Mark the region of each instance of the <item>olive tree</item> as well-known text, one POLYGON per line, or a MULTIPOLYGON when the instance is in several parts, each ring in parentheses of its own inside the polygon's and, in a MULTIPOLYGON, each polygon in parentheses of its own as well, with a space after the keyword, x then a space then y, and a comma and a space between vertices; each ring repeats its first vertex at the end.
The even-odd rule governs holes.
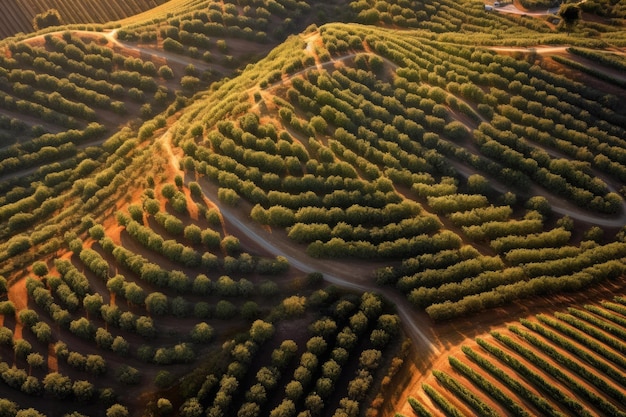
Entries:
POLYGON ((16 389, 20 389, 22 385, 27 379, 28 375, 24 370, 16 367, 7 368, 1 373, 2 380, 9 386, 16 389))
POLYGON ((270 323, 266 322, 262 320, 257 320, 253 322, 250 331, 250 335, 253 340, 258 343, 262 343, 269 339, 273 335, 274 331, 274 326, 270 323))
POLYGON ((31 374, 32 370, 32 368, 38 368, 42 367, 44 363, 44 359, 42 355, 38 353, 31 353, 27 355, 26 359, 29 366, 29 375, 31 374))
POLYGON ((19 410, 15 415, 15 417, 45 417, 45 415, 35 409, 31 407, 32 408, 23 409, 19 410))
POLYGON ((196 324, 190 333, 190 337, 194 343, 206 343, 212 340, 214 336, 214 331, 213 327, 208 324, 204 322, 196 324))
POLYGON ((48 324, 42 321, 40 321, 31 327, 31 331, 35 334, 35 337, 41 342, 45 343, 49 342, 52 334, 52 330, 48 324))
POLYGON ((101 307, 103 304, 103 297, 98 293, 93 294, 87 294, 83 299, 83 305, 86 310, 88 315, 91 314, 96 314, 100 312, 101 307))
POLYGON ((94 395, 95 391, 94 385, 90 382, 85 380, 78 380, 73 383, 72 388, 73 393, 76 400, 80 402, 86 402, 92 399, 93 395, 94 395))
POLYGON ((33 263, 32 268, 33 273, 39 277, 41 277, 45 276, 48 272, 48 268, 45 262, 39 261, 33 263))
POLYGON ((305 309, 306 305, 306 297, 300 296, 292 296, 283 300, 282 307, 287 317, 295 317, 304 314, 305 309))
POLYGON ((22 310, 18 313, 18 317, 21 323, 27 327, 31 327, 39 321, 39 315, 33 310, 27 308, 22 310))
POLYGON ((16 356, 17 357, 25 358, 29 353, 30 354, 32 349, 32 345, 26 340, 24 339, 14 340, 13 349, 16 356))
POLYGON ((168 300, 167 296, 160 292, 154 292, 149 294, 145 299, 146 308, 150 314, 159 315, 165 315, 168 311, 168 300))
POLYGON ((120 404, 113 404, 113 405, 109 407, 106 411, 106 417, 128 417, 129 415, 129 410, 124 406, 120 404))
POLYGON ((140 316, 135 322, 136 332, 140 335, 147 338, 151 338, 155 336, 156 332, 153 321, 150 317, 144 316, 140 316))
POLYGON ((22 382, 21 391, 29 395, 37 396, 41 394, 42 389, 42 385, 38 378, 29 375, 23 383, 22 382))
POLYGON ((71 321, 70 326, 70 331, 75 334, 83 338, 88 339, 94 338, 95 330, 94 325, 90 321, 85 318, 81 318, 76 320, 71 321))
POLYGON ((66 398, 72 391, 72 384, 70 378, 57 372, 53 372, 46 375, 43 380, 44 389, 47 393, 55 398, 62 399, 66 398))
POLYGON ((102 375, 107 372, 107 368, 106 361, 100 355, 90 354, 86 358, 84 366, 85 370, 93 375, 102 375))

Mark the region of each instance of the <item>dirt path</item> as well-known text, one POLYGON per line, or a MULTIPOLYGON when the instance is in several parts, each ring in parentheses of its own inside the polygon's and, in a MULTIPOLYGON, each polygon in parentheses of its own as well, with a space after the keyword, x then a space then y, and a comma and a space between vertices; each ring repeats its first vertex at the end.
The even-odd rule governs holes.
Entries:
POLYGON ((555 14, 559 11, 559 7, 550 8, 542 10, 538 10, 532 11, 519 9, 513 4, 509 4, 502 6, 493 8, 493 11, 512 14, 531 16, 540 16, 551 15, 555 14))
MULTIPOLYGON (((220 202, 217 198, 217 187, 203 178, 198 181, 207 199, 220 213, 223 219, 224 228, 237 235, 246 236, 249 240, 254 241, 260 250, 274 256, 285 256, 292 267, 306 273, 313 272, 323 272, 326 281, 344 288, 360 291, 370 291, 380 293, 396 306, 406 332, 411 339, 419 356, 416 360, 416 378, 421 378, 426 369, 432 369, 433 364, 447 362, 447 354, 458 348, 458 341, 445 332, 451 330, 443 326, 435 326, 425 313, 417 311, 402 294, 391 288, 378 287, 372 278, 372 272, 379 267, 380 263, 369 261, 350 262, 311 258, 306 254, 302 245, 297 245, 287 237, 284 231, 272 231, 254 222, 244 211, 232 208, 220 202)), ((566 207, 562 209, 572 217, 602 225, 610 225, 614 226, 626 224, 626 209, 620 218, 606 218, 574 211, 566 207)), ((179 152, 172 149, 172 126, 157 141, 166 153, 168 163, 175 172, 180 172, 180 159, 179 152)), ((119 42, 115 36, 115 30, 108 33, 98 33, 117 45, 143 53, 156 54, 164 58, 179 62, 183 58, 163 51, 148 49, 119 42)), ((451 331, 458 333, 462 340, 489 326, 469 319, 455 324, 459 327, 451 331)), ((9 296, 16 306, 17 311, 26 307, 25 279, 21 279, 12 286, 9 296), (11 297, 17 300, 23 299, 21 308, 11 297)), ((553 47, 521 48, 491 48, 495 50, 552 53, 565 51, 567 46, 553 47)), ((484 318, 488 323, 501 322, 516 313, 515 309, 502 309, 504 315, 484 318)), ((307 38, 307 51, 314 53, 314 43, 319 39, 312 35, 307 38)), ((313 68, 334 65, 334 61, 320 63, 317 56, 313 68)), ((356 53, 340 57, 337 61, 351 59, 356 53)), ((284 80, 269 87, 269 89, 284 85, 284 80)), ((414 390, 416 380, 405 389, 414 390)), ((293 78, 309 68, 288 77, 293 78)), ((464 174, 470 174, 470 170, 465 170, 464 174)), ((386 61, 395 68, 396 64, 386 61)), ((49 354, 49 368, 52 360, 49 354)), ((115 304, 115 298, 110 301, 115 304)))
POLYGON ((307 43, 306 51, 314 57, 316 66, 317 66, 318 70, 322 70, 322 65, 321 61, 317 52, 316 45, 322 42, 321 35, 317 31, 304 38, 307 43))
MULTIPOLYGON (((423 312, 418 312, 403 295, 390 288, 383 288, 376 286, 372 278, 372 273, 380 264, 365 261, 353 262, 314 259, 305 254, 303 246, 295 245, 282 230, 272 231, 252 221, 244 211, 224 205, 216 197, 218 187, 201 178, 199 182, 204 193, 219 211, 223 217, 225 226, 233 234, 245 236, 262 250, 274 256, 278 255, 286 257, 292 267, 305 272, 321 272, 328 282, 344 288, 360 291, 373 291, 381 294, 397 306, 397 310, 406 332, 411 339, 418 353, 410 366, 415 370, 414 375, 404 389, 396 403, 401 408, 405 407, 407 397, 418 392, 416 388, 431 371, 436 363, 447 363, 449 353, 458 351, 460 344, 471 338, 488 331, 494 325, 499 326, 510 317, 519 318, 520 305, 494 310, 490 317, 480 318, 479 322, 469 319, 453 325, 446 324, 442 326, 434 324, 423 312)), ((602 217, 572 206, 569 202, 563 200, 563 207, 555 202, 554 210, 585 221, 594 222, 600 225, 623 225, 626 221, 626 209, 622 216, 611 218, 602 217)), ((178 170, 180 158, 172 149, 170 129, 160 138, 167 154, 171 166, 178 170)), ((279 87, 287 81, 281 80, 264 91, 279 87)), ((462 174, 471 175, 472 170, 468 168, 462 174)), ((540 309, 545 310, 547 305, 544 299, 540 309)), ((406 415, 411 415, 412 411, 403 409, 406 415)), ((551 48, 551 50, 564 50, 565 47, 551 48)), ((314 38, 309 38, 308 46, 312 45, 314 38)))
POLYGON ((537 45, 539 46, 525 47, 488 47, 487 49, 499 52, 512 52, 535 53, 540 54, 559 53, 566 52, 569 46, 545 46, 537 45))
MULTIPOLYGON (((621 213, 617 216, 603 215, 587 211, 552 193, 537 184, 533 184, 530 194, 546 197, 550 203, 554 212, 585 222, 604 227, 622 227, 626 222, 626 201, 622 201, 621 213)), ((316 63, 315 67, 319 70, 338 61, 343 61, 355 57, 358 53, 347 54, 336 60, 332 60, 325 63, 320 63, 319 58, 315 52, 315 44, 322 40, 318 31, 305 37, 307 44, 306 50, 315 57, 316 63)), ((569 46, 537 46, 535 47, 494 47, 488 48, 495 51, 512 51, 545 54, 561 52, 566 52, 569 46)), ((473 174, 484 174, 471 167, 450 161, 461 175, 468 177, 473 174)), ((311 70, 314 67, 309 67, 295 73, 269 86, 266 90, 278 88, 291 79, 311 70)), ((497 180, 491 182, 495 189, 502 192, 510 191, 507 187, 501 184, 497 180)), ((383 57, 386 64, 395 69, 398 65, 383 57)), ((464 101, 458 96, 458 100, 464 101)))
MULTIPOLYGON (((427 332, 430 327, 430 320, 422 313, 416 312, 406 299, 391 289, 378 287, 373 281, 372 272, 381 265, 374 262, 362 262, 356 263, 340 261, 314 259, 305 254, 302 247, 293 243, 282 231, 270 232, 240 212, 242 210, 234 210, 220 202, 216 197, 216 188, 203 179, 200 184, 204 194, 211 197, 224 219, 228 223, 231 233, 244 235, 258 244, 264 251, 276 256, 283 256, 288 259, 291 266, 305 273, 316 272, 321 272, 327 282, 350 290, 375 292, 380 293, 394 303, 406 330, 419 352, 426 354, 433 353, 437 356, 440 352, 438 346, 427 332)), ((171 149, 171 129, 160 138, 162 145, 170 149, 166 151, 170 156, 170 163, 178 169, 179 165, 178 158, 171 149)))
MULTIPOLYGON (((527 53, 546 54, 561 53, 566 52, 572 46, 552 46, 536 45, 538 46, 520 47, 498 47, 500 46, 486 47, 488 49, 499 52, 520 52, 527 53)), ((597 49, 596 52, 609 54, 620 55, 626 55, 626 51, 616 50, 607 50, 597 49)))
POLYGON ((56 354, 55 344, 53 343, 49 343, 48 350, 48 362, 47 360, 48 372, 50 373, 54 372, 58 372, 58 360, 56 354))
POLYGON ((16 313, 16 319, 15 328, 13 333, 14 340, 18 340, 23 338, 22 335, 23 325, 19 319, 18 315, 20 311, 27 308, 28 298, 28 293, 26 287, 26 278, 22 277, 16 281, 9 287, 8 292, 8 299, 14 304, 16 313))
POLYGON ((137 52, 141 54, 147 54, 154 58, 158 58, 163 59, 167 62, 174 62, 178 64, 186 66, 191 63, 199 70, 203 71, 208 69, 212 66, 203 61, 168 52, 164 50, 155 48, 143 47, 120 41, 117 37, 118 28, 108 32, 103 32, 102 35, 113 45, 123 49, 137 52))

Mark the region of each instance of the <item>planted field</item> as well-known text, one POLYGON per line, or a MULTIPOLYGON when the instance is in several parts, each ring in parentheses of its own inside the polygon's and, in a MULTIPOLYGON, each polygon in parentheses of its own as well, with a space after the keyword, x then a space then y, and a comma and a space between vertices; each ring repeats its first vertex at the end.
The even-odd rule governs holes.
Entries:
POLYGON ((491 332, 488 336, 477 338, 449 357, 449 364, 433 371, 433 376, 424 378, 423 391, 413 393, 409 405, 416 415, 421 416, 454 407, 462 415, 570 415, 624 415, 623 404, 626 399, 624 365, 621 353, 625 347, 623 337, 625 316, 605 307, 621 310, 619 302, 604 302, 599 305, 587 305, 552 315, 543 314, 491 332))
MULTIPOLYGON (((375 386, 372 374, 399 350, 400 321, 376 294, 345 295, 334 289, 320 287, 321 275, 298 276, 283 257, 269 257, 245 251, 243 244, 234 236, 227 234, 219 212, 204 196, 198 183, 183 184, 179 174, 170 182, 157 182, 148 174, 140 204, 132 204, 101 225, 90 216, 83 217, 84 238, 68 232, 57 244, 54 255, 32 263, 20 281, 9 283, 2 277, 2 289, 8 291, 8 300, 0 302, 2 329, 0 342, 2 381, 11 398, 19 399, 22 394, 38 398, 40 411, 62 413, 79 412, 85 415, 99 415, 116 410, 160 410, 164 409, 203 410, 226 413, 241 410, 280 413, 284 409, 312 409, 319 413, 334 404, 351 409, 364 409, 367 405, 361 402, 375 386), (183 398, 156 393, 173 389, 185 393, 183 398), (142 392, 155 393, 137 401, 142 392), (290 295, 296 285, 300 296, 290 295)), ((149 148, 137 148, 131 166, 115 177, 152 172, 161 178, 176 170, 165 155, 154 160, 149 148)), ((26 408, 24 403, 4 402, 2 406, 26 408)), ((126 158, 121 145, 113 159, 126 158)), ((103 208, 91 210, 95 218, 103 208)))
POLYGON ((620 226, 624 202, 615 190, 621 181, 622 115, 599 107, 592 111, 609 115, 611 133, 588 127, 595 115, 583 120, 595 92, 567 78, 489 50, 447 45, 423 39, 400 37, 380 29, 357 29, 339 25, 328 25, 304 39, 291 40, 292 56, 262 78, 259 89, 236 97, 236 86, 229 84, 231 108, 204 107, 177 137, 182 149, 192 149, 187 166, 215 181, 230 202, 242 198, 252 203, 251 218, 273 228, 282 228, 314 258, 402 259, 402 266, 380 268, 375 274, 379 283, 395 285, 417 307, 424 308, 434 319, 443 319, 499 305, 517 298, 576 288, 622 274, 626 246, 620 241, 604 240, 602 226, 609 225, 602 216, 577 218, 583 208, 615 218, 613 226, 620 226), (581 219, 590 228, 580 237, 572 238, 581 219), (589 155, 585 162, 575 159, 583 145, 589 155), (570 89, 556 90, 550 87, 556 78, 570 89))
MULTIPOLYGON (((619 6, 605 8, 591 20, 588 9, 568 27, 554 27, 553 15, 488 12, 481 1, 415 1, 173 0, 143 12, 131 1, 132 16, 109 23, 76 26, 0 41, 0 351, 0 410, 10 415, 89 416, 381 416, 400 408, 403 413, 466 415, 623 415, 626 307, 622 298, 594 304, 596 297, 562 313, 542 314, 456 347, 460 337, 510 320, 521 304, 546 305, 567 292, 621 289, 625 272, 626 90, 620 81, 626 35, 619 6), (411 389, 409 403, 396 405, 416 377, 424 386, 411 389)), ((103 10, 85 3, 85 9, 105 19, 103 10)), ((124 10, 111 3, 106 11, 122 16, 124 10)))
POLYGON ((12 36, 21 32, 28 33, 34 31, 33 22, 36 16, 44 13, 51 9, 57 10, 61 18, 61 24, 68 24, 105 23, 126 18, 154 8, 164 2, 160 0, 135 0, 103 3, 92 0, 77 2, 61 0, 44 1, 32 0, 22 0, 18 1, 3 1, 3 12, 0 16, 0 38, 12 36))

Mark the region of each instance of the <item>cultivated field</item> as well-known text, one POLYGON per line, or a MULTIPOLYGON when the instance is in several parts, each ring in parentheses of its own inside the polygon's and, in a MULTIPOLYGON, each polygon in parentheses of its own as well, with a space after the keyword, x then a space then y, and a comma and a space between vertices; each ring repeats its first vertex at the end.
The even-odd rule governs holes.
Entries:
MULTIPOLYGON (((98 23, 59 27, 0 41, 0 410, 11 416, 289 416, 470 415, 622 415, 624 410, 624 322, 626 135, 625 21, 621 8, 594 0, 571 6, 581 13, 558 22, 537 4, 513 2, 518 13, 486 9, 481 1, 412 1, 178 0, 157 5, 129 2, 107 6, 54 4, 66 23, 98 23)), ((15 7, 23 16, 42 2, 15 7)))
POLYGON ((6 37, 21 33, 29 33, 33 31, 33 19, 38 15, 46 12, 51 9, 57 10, 63 24, 72 24, 105 23, 126 18, 154 8, 164 2, 160 0, 141 0, 117 1, 104 3, 93 0, 81 1, 52 0, 48 1, 28 0, 21 0, 17 1, 3 1, 1 6, 3 11, 0 15, 0 37, 6 37))
POLYGON ((464 344, 449 355, 447 364, 442 364, 429 375, 424 375, 421 384, 422 390, 413 393, 408 402, 411 410, 418 416, 430 416, 441 411, 454 415, 516 415, 520 416, 541 415, 623 415, 626 364, 623 359, 626 313, 625 297, 616 297, 613 301, 568 308, 568 311, 539 315, 493 331, 489 334, 464 344))

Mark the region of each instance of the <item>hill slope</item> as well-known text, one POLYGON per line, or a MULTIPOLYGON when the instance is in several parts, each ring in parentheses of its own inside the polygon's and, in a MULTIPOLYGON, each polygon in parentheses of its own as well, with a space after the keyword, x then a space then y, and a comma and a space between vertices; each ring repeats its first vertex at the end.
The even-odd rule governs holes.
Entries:
POLYGON ((40 2, 32 0, 21 0, 17 1, 3 1, 1 5, 3 12, 0 16, 0 37, 3 38, 15 35, 21 32, 28 33, 33 31, 33 23, 37 15, 42 15, 51 10, 56 10, 63 24, 79 24, 96 23, 100 24, 122 19, 154 8, 165 1, 153 0, 136 0, 116 2, 109 2, 105 5, 96 1, 76 2, 60 0, 45 2, 40 2))
POLYGON ((617 15, 590 18, 587 10, 566 33, 557 31, 548 17, 489 12, 476 1, 309 2, 284 1, 170 2, 128 19, 89 30, 67 30, 3 41, 0 65, 1 202, 0 251, 1 295, 0 374, 8 395, 2 406, 26 409, 36 396, 38 410, 49 415, 142 415, 173 412, 177 415, 379 415, 405 406, 394 402, 410 362, 426 370, 451 348, 443 318, 461 333, 474 333, 472 324, 457 318, 499 307, 480 316, 487 326, 506 320, 511 303, 621 282, 626 263, 624 191, 626 138, 623 20, 617 15))

